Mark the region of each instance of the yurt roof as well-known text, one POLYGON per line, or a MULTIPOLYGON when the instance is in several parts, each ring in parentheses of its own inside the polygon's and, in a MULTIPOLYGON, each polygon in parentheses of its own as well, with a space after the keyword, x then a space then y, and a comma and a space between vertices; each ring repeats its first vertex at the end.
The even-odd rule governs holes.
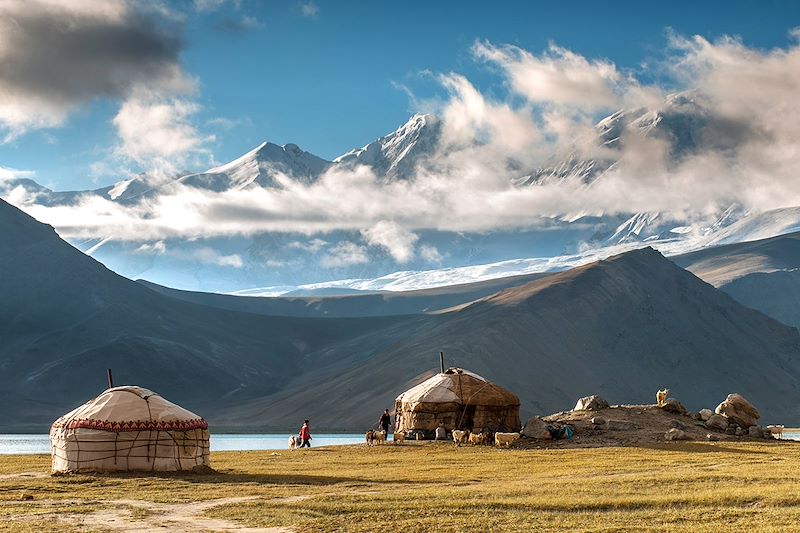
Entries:
POLYGON ((490 382, 478 374, 459 368, 449 368, 445 372, 437 374, 425 381, 398 396, 397 401, 409 403, 451 403, 481 405, 519 405, 519 398, 509 391, 490 382))
POLYGON ((95 398, 64 415, 54 422, 53 427, 64 427, 72 429, 84 428, 118 432, 143 430, 186 431, 193 429, 207 429, 208 425, 204 419, 196 414, 165 399, 151 390, 136 386, 121 386, 108 389, 95 398))

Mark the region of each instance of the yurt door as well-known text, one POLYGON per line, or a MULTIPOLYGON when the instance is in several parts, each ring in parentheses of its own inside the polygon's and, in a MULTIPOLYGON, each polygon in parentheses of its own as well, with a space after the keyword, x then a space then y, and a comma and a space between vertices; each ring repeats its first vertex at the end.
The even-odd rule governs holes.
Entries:
POLYGON ((467 429, 471 431, 474 429, 474 418, 476 411, 476 405, 466 405, 463 410, 462 415, 457 425, 459 429, 467 429))

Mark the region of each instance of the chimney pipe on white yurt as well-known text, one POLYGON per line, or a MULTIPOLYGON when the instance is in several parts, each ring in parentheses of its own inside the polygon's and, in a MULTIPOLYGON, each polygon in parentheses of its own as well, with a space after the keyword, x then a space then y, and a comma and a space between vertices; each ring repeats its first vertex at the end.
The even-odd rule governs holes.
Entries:
POLYGON ((440 351, 440 363, 441 373, 444 373, 445 371, 444 359, 444 355, 442 351, 440 351))
POLYGON ((112 372, 111 368, 107 368, 107 375, 108 387, 109 389, 114 387, 113 383, 113 379, 112 372))

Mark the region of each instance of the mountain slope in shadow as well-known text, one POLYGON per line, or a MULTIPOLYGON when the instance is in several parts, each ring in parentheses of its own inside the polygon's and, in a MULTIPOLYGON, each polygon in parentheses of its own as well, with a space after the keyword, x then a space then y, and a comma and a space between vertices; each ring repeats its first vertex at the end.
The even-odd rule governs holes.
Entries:
POLYGON ((397 341, 370 356, 356 368, 326 369, 326 358, 337 359, 336 349, 317 359, 315 369, 287 385, 287 390, 235 407, 229 417, 241 424, 265 416, 277 427, 305 413, 338 428, 369 427, 374 417, 405 389, 435 372, 437 351, 444 350, 448 363, 475 371, 520 395, 524 415, 547 413, 571 408, 579 396, 598 392, 614 403, 652 403, 656 389, 667 387, 690 408, 713 407, 730 392, 740 392, 753 401, 769 420, 800 421, 800 409, 790 399, 800 393, 800 333, 750 308, 745 307, 649 248, 627 253, 539 280, 442 312, 425 323, 411 322, 394 326, 393 335, 397 341))
POLYGON ((105 369, 111 366, 119 384, 137 384, 151 388, 178 402, 205 413, 221 412, 236 398, 259 396, 281 389, 287 380, 304 372, 303 356, 311 351, 382 328, 402 319, 305 319, 286 317, 269 317, 202 306, 163 296, 116 274, 60 239, 53 229, 0 200, 0 388, 16 401, 8 402, 0 416, 0 428, 45 428, 53 419, 105 388, 105 369))

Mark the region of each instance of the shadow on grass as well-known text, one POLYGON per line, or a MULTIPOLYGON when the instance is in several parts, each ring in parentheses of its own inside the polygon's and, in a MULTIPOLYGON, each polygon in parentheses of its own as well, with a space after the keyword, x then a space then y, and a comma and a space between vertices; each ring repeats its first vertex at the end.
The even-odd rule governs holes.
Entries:
MULTIPOLYGON (((253 474, 234 472, 223 472, 219 472, 197 474, 184 472, 133 472, 111 473, 87 473, 56 476, 72 483, 91 483, 95 481, 131 480, 150 479, 175 480, 191 483, 206 484, 248 484, 324 486, 342 484, 356 484, 363 485, 376 483, 374 478, 367 478, 311 475, 299 474, 253 474)), ((436 483, 435 480, 428 481, 408 480, 393 480, 392 484, 417 484, 436 483)))
POLYGON ((734 448, 723 445, 716 445, 708 443, 688 442, 670 444, 666 443, 638 444, 633 447, 651 450, 673 452, 702 453, 729 453, 755 455, 761 455, 769 453, 761 450, 734 448))

